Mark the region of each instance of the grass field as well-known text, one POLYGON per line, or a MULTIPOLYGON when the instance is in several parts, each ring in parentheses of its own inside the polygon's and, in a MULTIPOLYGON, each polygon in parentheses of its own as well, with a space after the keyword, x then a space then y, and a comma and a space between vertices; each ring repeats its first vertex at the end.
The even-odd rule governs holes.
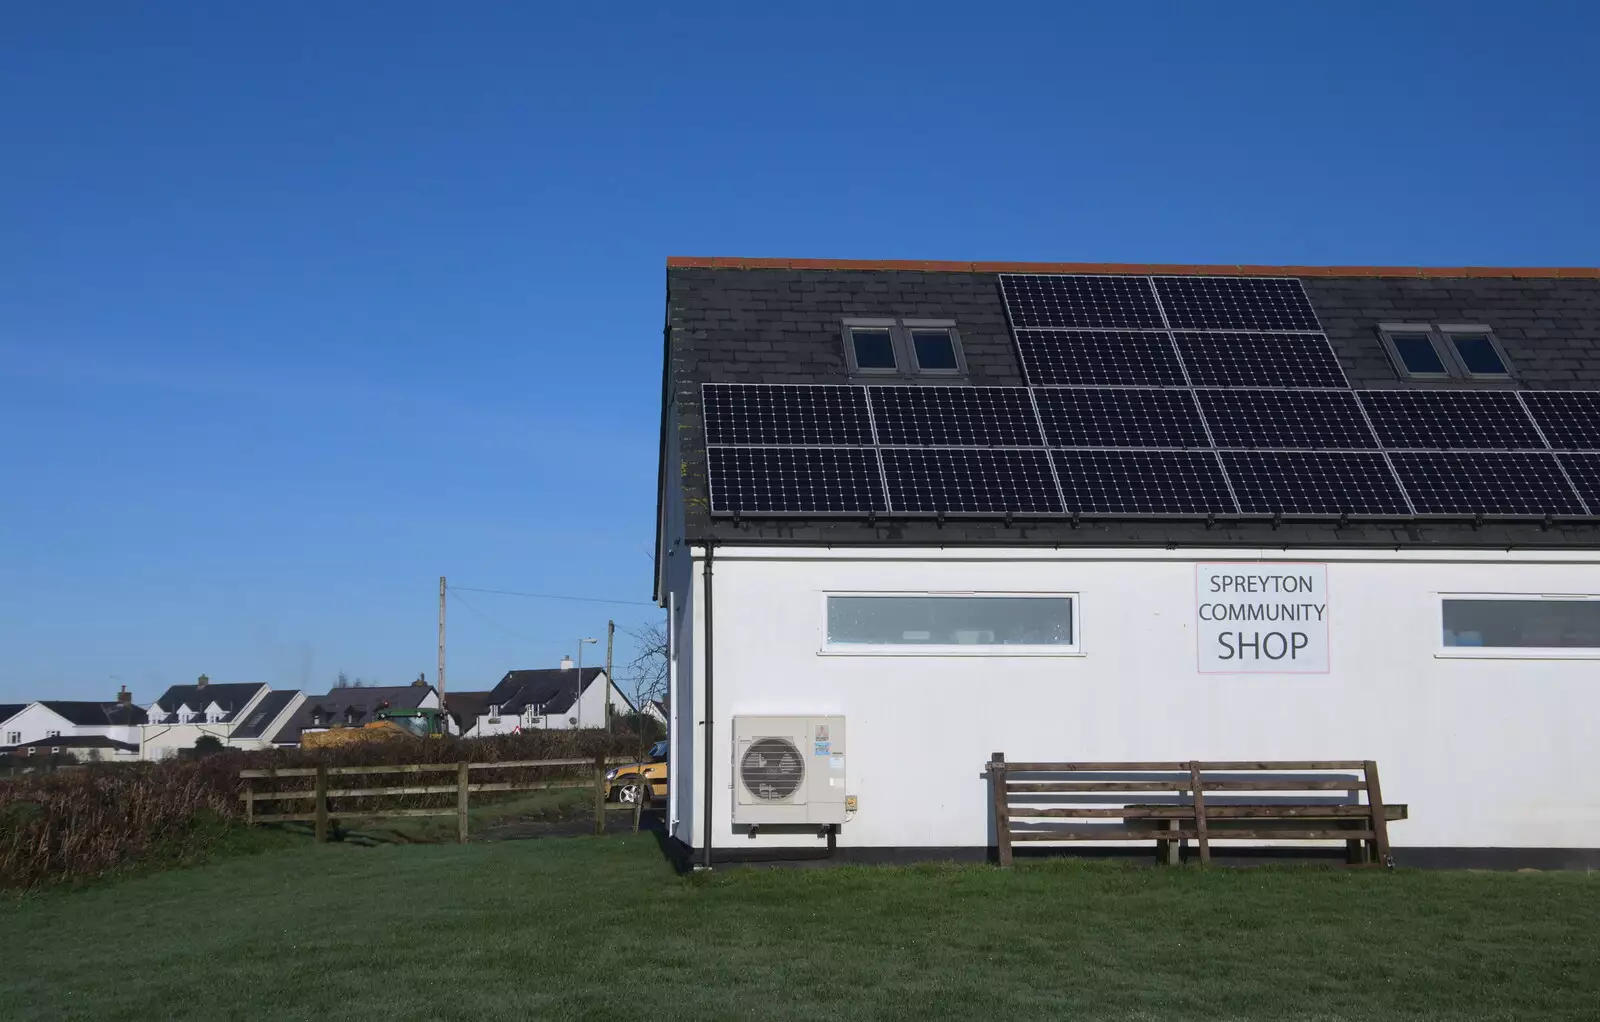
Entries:
POLYGON ((663 861, 651 835, 454 845, 298 846, 0 903, 0 1014, 9 1019, 767 1018, 1244 1020, 1595 1019, 1600 1002, 1600 876, 1277 869, 1156 869, 1099 863, 1033 862, 1006 873, 984 866, 720 871, 709 876, 678 878, 663 861))

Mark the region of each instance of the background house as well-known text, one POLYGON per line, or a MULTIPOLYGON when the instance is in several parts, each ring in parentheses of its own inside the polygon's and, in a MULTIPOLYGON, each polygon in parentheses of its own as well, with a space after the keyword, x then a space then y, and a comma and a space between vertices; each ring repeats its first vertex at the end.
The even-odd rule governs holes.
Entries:
POLYGON ((259 683, 234 683, 212 684, 206 675, 201 675, 194 685, 172 686, 148 709, 148 719, 140 734, 141 758, 149 760, 168 758, 182 749, 192 748, 202 735, 211 735, 226 745, 236 728, 271 691, 269 686, 259 683))
POLYGON ((1600 779, 1590 761, 1600 697, 1600 391, 1600 329, 1600 282, 1594 271, 1147 267, 849 264, 676 260, 669 264, 657 564, 670 637, 671 834, 696 850, 818 844, 817 831, 735 828, 734 719, 752 715, 843 715, 850 743, 837 765, 858 807, 837 837, 841 846, 981 850, 992 843, 984 765, 995 749, 1021 761, 1377 759, 1388 799, 1410 804, 1411 818, 1391 831, 1398 859, 1461 848, 1600 866, 1600 779), (1495 763, 1464 785, 1458 764, 1495 763))
POLYGON ((47 700, 27 704, 0 724, 0 744, 10 747, 28 746, 59 738, 83 738, 98 737, 138 748, 141 727, 146 721, 146 711, 132 703, 132 695, 124 686, 113 701, 81 701, 47 700))
POLYGON ((612 714, 630 712, 633 708, 631 701, 610 679, 602 667, 575 669, 570 660, 564 658, 559 669, 511 670, 488 694, 485 706, 468 734, 474 737, 508 733, 521 729, 601 728, 606 725, 606 705, 610 703, 612 714))
POLYGON ((306 700, 304 693, 298 690, 279 690, 270 692, 252 706, 229 735, 226 744, 232 748, 255 749, 272 747, 272 739, 306 700))
POLYGON ((91 734, 87 735, 65 735, 41 739, 32 743, 0 746, 0 760, 9 759, 14 765, 24 767, 32 765, 57 765, 67 762, 85 763, 94 762, 136 761, 139 757, 139 744, 115 740, 103 735, 91 734))
POLYGON ((474 737, 479 717, 485 715, 491 693, 486 691, 450 691, 446 697, 448 711, 449 725, 453 733, 463 737, 474 737))
POLYGON ((391 708, 400 709, 436 708, 440 705, 433 685, 413 685, 403 686, 356 686, 334 689, 325 694, 304 697, 276 730, 267 732, 270 744, 277 746, 293 746, 299 744, 302 732, 325 730, 336 727, 360 727, 376 719, 378 711, 391 708))

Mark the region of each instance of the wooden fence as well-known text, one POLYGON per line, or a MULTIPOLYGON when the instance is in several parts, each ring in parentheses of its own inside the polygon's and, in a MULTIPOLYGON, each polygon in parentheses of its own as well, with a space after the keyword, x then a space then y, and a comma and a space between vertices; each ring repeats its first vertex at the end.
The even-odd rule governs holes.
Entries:
POLYGON ((595 833, 605 832, 605 773, 608 765, 634 762, 636 757, 591 758, 357 766, 319 766, 242 770, 239 775, 246 787, 239 797, 245 804, 247 824, 313 821, 317 841, 327 841, 331 798, 436 795, 456 794, 455 807, 362 809, 344 815, 370 819, 456 816, 458 842, 467 842, 469 800, 471 793, 510 792, 595 787, 595 833), (569 768, 593 765, 593 778, 575 778, 540 781, 471 781, 471 771, 541 768, 569 768), (330 778, 429 773, 454 773, 454 779, 445 783, 423 783, 385 786, 360 786, 330 787, 330 778), (256 791, 256 780, 279 778, 314 778, 312 789, 288 791, 256 791), (257 811, 257 802, 314 800, 314 811, 264 814, 257 811))

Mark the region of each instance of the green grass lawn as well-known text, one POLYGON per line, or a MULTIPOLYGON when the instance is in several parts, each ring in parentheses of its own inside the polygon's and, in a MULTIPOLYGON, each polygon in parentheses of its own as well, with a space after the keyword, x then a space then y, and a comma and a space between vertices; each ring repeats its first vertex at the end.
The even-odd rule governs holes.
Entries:
POLYGON ((306 845, 0 902, 0 1015, 8 1019, 186 1019, 871 1018, 1227 1020, 1595 1019, 1600 1011, 1600 875, 1167 868, 1066 862, 1031 863, 1007 872, 984 866, 737 870, 681 879, 662 861, 652 836, 631 835, 456 845, 306 845))

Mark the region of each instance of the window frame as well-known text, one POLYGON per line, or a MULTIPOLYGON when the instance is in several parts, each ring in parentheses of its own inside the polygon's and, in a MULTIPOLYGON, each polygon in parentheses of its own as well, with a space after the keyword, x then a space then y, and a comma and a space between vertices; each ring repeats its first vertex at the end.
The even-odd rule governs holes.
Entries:
POLYGON ((899 377, 904 374, 905 362, 899 341, 896 336, 897 320, 882 318, 846 318, 843 323, 843 339, 848 369, 851 377, 899 377), (853 336, 855 330, 886 330, 889 335, 890 345, 896 364, 891 368, 859 366, 853 336))
POLYGON ((1377 332, 1398 378, 1404 380, 1428 381, 1516 382, 1518 378, 1503 345, 1487 324, 1450 323, 1383 322, 1377 325, 1377 332), (1444 368, 1443 373, 1415 372, 1407 367, 1395 342, 1395 335, 1425 334, 1444 368), (1502 373, 1475 373, 1469 370, 1455 347, 1455 337, 1483 337, 1488 340, 1506 371, 1502 373))
POLYGON ((865 381, 892 381, 898 383, 912 383, 967 382, 969 372, 959 331, 953 319, 908 317, 843 317, 841 335, 849 375, 854 379, 865 381), (857 360, 853 336, 854 330, 887 330, 896 363, 894 368, 861 367, 857 360), (917 356, 913 336, 914 331, 943 331, 948 334, 956 364, 955 369, 923 368, 917 356))
POLYGON ((45 734, 45 738, 57 738, 61 737, 62 732, 59 730, 47 730, 45 734))
POLYGON ((1436 330, 1446 352, 1459 371, 1462 379, 1484 381, 1508 381, 1516 379, 1511 360, 1491 328, 1483 324, 1455 323, 1442 323, 1437 325, 1436 330), (1455 342, 1456 337, 1484 337, 1489 343, 1505 369, 1505 373, 1475 373, 1471 371, 1458 351, 1455 342))
POLYGON ((1083 642, 1083 621, 1081 595, 1075 590, 1026 591, 1008 590, 824 590, 819 593, 818 655, 852 657, 966 657, 1051 658, 1078 658, 1086 655, 1083 642), (1040 598, 1070 600, 1072 643, 1063 645, 1030 645, 994 644, 990 645, 908 644, 831 644, 828 635, 828 601, 834 597, 946 598, 1040 598))
POLYGON ((1424 323, 1380 323, 1377 328, 1382 342, 1399 378, 1433 381, 1451 379, 1453 361, 1442 348, 1432 324, 1424 323), (1420 334, 1426 337, 1443 367, 1443 372, 1414 372, 1407 367, 1395 341, 1395 335, 1413 335, 1420 334))
POLYGON ((1540 593, 1438 592, 1437 597, 1437 639, 1439 646, 1435 659, 1490 660, 1568 660, 1579 661, 1600 660, 1600 645, 1592 647, 1518 647, 1496 646, 1448 646, 1444 644, 1444 606, 1448 601, 1525 602, 1600 602, 1600 593, 1540 593))

